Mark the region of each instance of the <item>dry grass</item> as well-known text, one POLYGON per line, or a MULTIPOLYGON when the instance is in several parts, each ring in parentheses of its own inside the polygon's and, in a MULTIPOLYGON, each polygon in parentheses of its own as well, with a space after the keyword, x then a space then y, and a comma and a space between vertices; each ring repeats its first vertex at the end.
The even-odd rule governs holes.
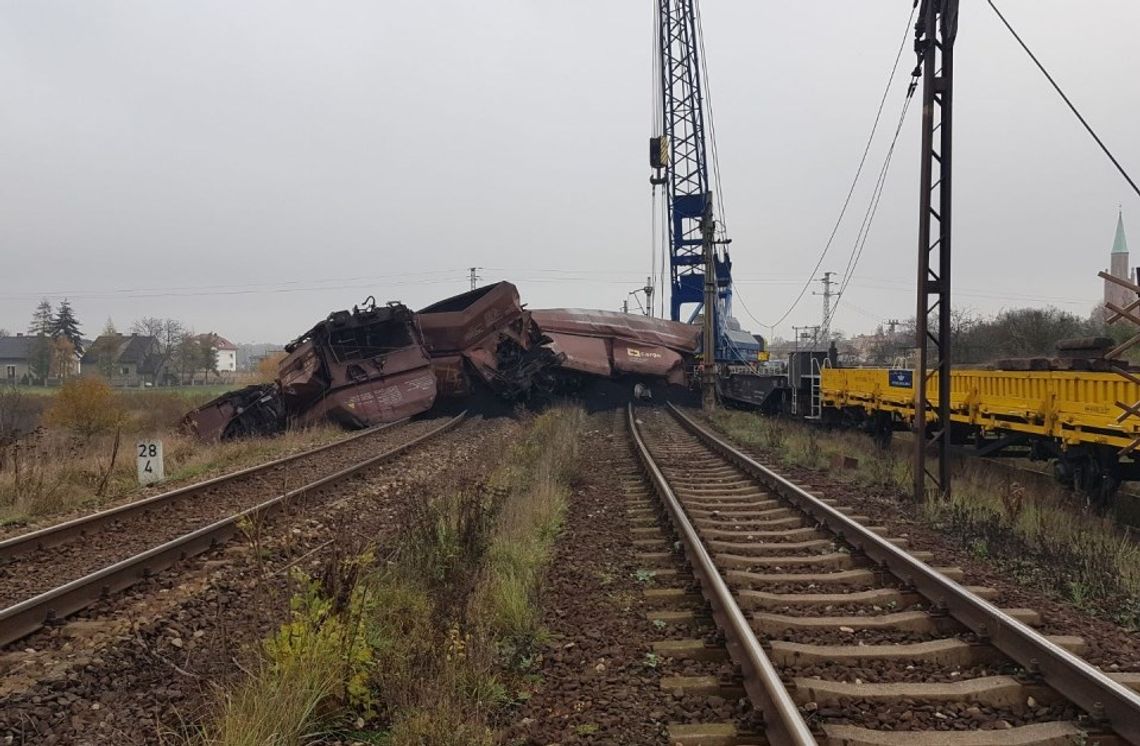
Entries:
POLYGON ((537 418, 526 439, 515 446, 483 484, 462 486, 445 495, 428 496, 412 511, 393 555, 381 564, 364 560, 327 571, 323 585, 298 573, 292 617, 267 644, 265 663, 223 699, 214 720, 207 725, 203 741, 221 746, 300 743, 319 731, 347 740, 405 746, 428 744, 490 746, 494 741, 487 717, 509 699, 502 679, 541 635, 537 606, 550 547, 561 523, 585 415, 578 409, 556 408, 537 418), (294 696, 278 696, 287 685, 298 693, 294 696))
POLYGON ((197 403, 193 397, 158 391, 144 391, 116 394, 123 417, 120 433, 121 445, 112 469, 115 434, 111 431, 84 437, 61 427, 43 427, 41 421, 49 398, 10 390, 0 392, 0 525, 24 523, 80 508, 89 509, 139 493, 133 445, 140 438, 162 438, 168 482, 174 484, 205 478, 343 437, 343 430, 330 426, 292 432, 274 439, 254 439, 225 443, 204 443, 178 432, 176 426, 183 414, 197 403), (4 440, 5 422, 11 422, 9 439, 4 440), (95 494, 106 478, 102 496, 95 494))
POLYGON ((322 666, 329 661, 291 660, 280 666, 263 663, 244 683, 228 694, 220 717, 209 734, 204 739, 204 743, 232 746, 266 746, 304 743, 320 734, 311 729, 318 720, 319 707, 335 686, 334 668, 322 666))
MULTIPOLYGON (((956 539, 977 558, 991 560, 1015 574, 1018 578, 1061 596, 1076 605, 1131 626, 1140 626, 1140 546, 1111 520, 1086 510, 1081 499, 1060 486, 1027 488, 1004 470, 977 460, 968 459, 955 468, 951 501, 925 503, 915 516, 956 539)), ((908 460, 896 450, 878 450, 867 436, 854 432, 819 431, 800 422, 762 417, 741 412, 721 411, 712 416, 712 424, 737 442, 763 448, 767 457, 784 464, 824 470, 836 456, 857 456, 858 468, 831 470, 831 476, 865 485, 908 503, 912 472, 908 460)))
POLYGON ((930 524, 952 533, 979 558, 992 557, 1012 565, 1021 577, 1051 589, 1078 606, 1090 607, 1134 628, 1140 624, 1140 546, 1111 520, 1083 508, 1079 498, 1060 487, 1027 489, 1011 477, 977 462, 968 462, 955 473, 954 488, 950 502, 931 502, 923 506, 923 515, 930 524))

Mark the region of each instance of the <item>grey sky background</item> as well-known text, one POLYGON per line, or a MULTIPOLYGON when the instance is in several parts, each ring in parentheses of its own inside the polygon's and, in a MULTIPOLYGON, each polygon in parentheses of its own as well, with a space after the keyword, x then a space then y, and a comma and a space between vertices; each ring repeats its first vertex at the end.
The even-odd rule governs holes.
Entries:
MULTIPOLYGON (((121 329, 143 315, 171 316, 238 341, 286 341, 334 309, 350 306, 369 294, 418 306, 467 288, 468 266, 479 265, 484 280, 511 279, 532 307, 569 305, 615 309, 651 269, 650 194, 645 150, 651 122, 652 3, 551 0, 312 2, 102 2, 0 2, 0 267, 0 327, 22 332, 39 297, 70 298, 91 337, 110 315, 121 329)), ((739 297, 761 323, 781 316, 816 261, 853 174, 911 5, 907 0, 796 2, 705 0, 702 4, 726 211, 739 297)), ((955 271, 956 303, 987 314, 1012 306, 1052 304, 1085 315, 1099 298, 1119 202, 1134 246, 1140 248, 1140 204, 981 0, 963 0, 957 49, 955 271)), ((1140 175, 1139 3, 1131 0, 1005 0, 999 4, 1134 176, 1140 175)), ((912 106, 868 246, 832 327, 850 332, 872 329, 880 320, 913 316, 920 108, 912 106)), ((909 42, 864 179, 824 268, 842 273, 914 61, 909 42)), ((819 321, 821 299, 810 295, 777 331, 819 321)), ((737 305, 744 326, 767 333, 737 305)))

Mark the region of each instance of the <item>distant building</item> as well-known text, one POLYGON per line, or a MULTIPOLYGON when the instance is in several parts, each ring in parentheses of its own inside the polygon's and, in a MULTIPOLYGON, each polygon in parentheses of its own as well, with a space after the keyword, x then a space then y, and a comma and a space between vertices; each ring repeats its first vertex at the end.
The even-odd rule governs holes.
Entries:
MULTIPOLYGON (((1133 281, 1131 274, 1129 255, 1121 211, 1118 217, 1113 244, 1110 256, 1110 266, 1107 272, 1112 276, 1133 281)), ((1111 302, 1120 307, 1126 306, 1135 299, 1135 294, 1126 288, 1105 279, 1104 290, 1104 304, 1111 302)))
POLYGON ((32 342, 35 338, 22 335, 0 337, 0 378, 6 385, 14 385, 20 383, 28 383, 31 377, 30 364, 30 359, 32 352, 32 342))
POLYGON ((150 335, 100 335, 90 346, 82 358, 82 374, 102 375, 114 386, 140 386, 145 383, 157 381, 164 367, 157 338, 150 335))
POLYGON ((214 348, 217 352, 217 366, 216 370, 220 373, 229 372, 236 372, 237 368, 237 354, 238 350, 237 346, 225 338, 218 335, 214 335, 215 344, 214 348))
POLYGON ((68 377, 79 374, 81 365, 81 356, 72 345, 61 338, 55 339, 30 335, 18 334, 14 336, 0 337, 0 384, 6 385, 40 383, 44 382, 35 380, 37 375, 35 359, 39 357, 41 366, 46 363, 48 383, 57 382, 68 377), (40 341, 47 345, 47 351, 42 347, 36 348, 40 341))

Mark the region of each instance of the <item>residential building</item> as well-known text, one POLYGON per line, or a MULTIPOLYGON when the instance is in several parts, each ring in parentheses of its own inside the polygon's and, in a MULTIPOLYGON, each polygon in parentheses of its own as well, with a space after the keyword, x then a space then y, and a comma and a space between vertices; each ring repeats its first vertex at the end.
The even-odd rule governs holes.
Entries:
POLYGON ((100 335, 87 350, 82 359, 82 373, 102 375, 114 386, 139 386, 157 381, 164 367, 157 338, 149 335, 100 335))
POLYGON ((32 342, 35 338, 22 335, 0 337, 0 379, 4 384, 11 385, 22 383, 29 383, 32 374, 30 370, 30 359, 32 352, 32 342))
POLYGON ((41 343, 48 345, 46 361, 41 358, 41 365, 47 364, 49 382, 57 382, 68 377, 79 374, 81 365, 81 353, 77 352, 71 344, 62 338, 55 339, 30 335, 18 334, 14 336, 0 337, 0 384, 28 384, 35 383, 36 369, 37 345, 41 343))
POLYGON ((215 342, 214 347, 217 353, 217 373, 237 372, 237 354, 238 350, 237 346, 225 338, 215 334, 214 337, 215 342))

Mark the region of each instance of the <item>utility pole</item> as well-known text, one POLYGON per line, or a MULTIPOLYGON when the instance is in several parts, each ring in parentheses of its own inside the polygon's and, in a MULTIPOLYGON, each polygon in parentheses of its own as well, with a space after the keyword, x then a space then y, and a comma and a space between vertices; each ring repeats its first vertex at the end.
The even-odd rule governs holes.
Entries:
POLYGON ((823 298, 823 312, 822 323, 820 327, 824 344, 828 341, 830 323, 831 305, 831 299, 833 296, 831 289, 833 282, 832 278, 836 273, 829 271, 825 271, 822 277, 817 280, 823 284, 824 290, 822 293, 813 292, 814 295, 821 295, 823 298))
POLYGON ((793 326, 796 344, 796 351, 799 351, 799 344, 801 339, 806 340, 812 340, 811 348, 814 350, 816 348, 821 327, 817 325, 813 326, 793 326))
POLYGON ((628 298, 623 300, 622 305, 622 312, 628 315, 629 311, 629 303, 628 298))
POLYGON ((926 500, 928 479, 942 499, 950 497, 950 451, 951 295, 951 217, 953 54, 958 22, 958 0, 922 0, 914 47, 919 58, 915 76, 921 71, 923 92, 922 151, 917 286, 916 338, 918 360, 913 379, 915 390, 915 436, 913 497, 917 501, 926 500), (937 475, 927 470, 926 459, 928 447, 937 447, 939 456, 937 475), (937 375, 937 405, 928 400, 928 379, 937 375), (937 318, 937 329, 932 331, 930 321, 937 318))
POLYGON ((704 274, 702 386, 702 408, 708 411, 715 409, 717 404, 716 387, 716 318, 717 287, 714 237, 715 225, 712 216, 711 199, 706 201, 705 212, 700 224, 705 268, 704 274))
POLYGON ((469 267, 470 290, 476 290, 478 282, 482 279, 477 273, 478 270, 483 269, 480 267, 469 267))
MULTIPOLYGON (((651 278, 647 278, 645 286, 641 287, 636 290, 629 293, 628 295, 634 298, 642 315, 649 316, 653 316, 653 295, 654 289, 651 282, 651 278), (639 294, 644 294, 646 299, 645 305, 642 304, 639 294)), ((625 303, 628 307, 628 298, 625 303)))

